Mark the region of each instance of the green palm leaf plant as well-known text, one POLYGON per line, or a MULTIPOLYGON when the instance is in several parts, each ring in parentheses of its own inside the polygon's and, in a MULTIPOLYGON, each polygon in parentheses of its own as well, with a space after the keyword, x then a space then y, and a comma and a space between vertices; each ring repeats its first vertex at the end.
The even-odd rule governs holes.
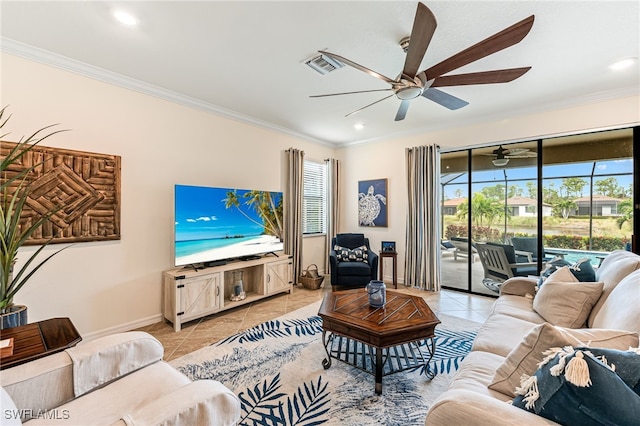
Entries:
MULTIPOLYGON (((0 167, 0 191, 2 198, 0 205, 0 313, 8 313, 13 305, 13 299, 19 291, 38 270, 62 249, 54 252, 43 259, 38 259, 41 253, 51 240, 47 241, 31 254, 19 269, 14 269, 19 249, 60 207, 55 207, 25 225, 20 223, 20 219, 26 204, 30 189, 28 176, 40 163, 25 168, 14 174, 10 172, 16 164, 39 143, 52 136, 65 130, 50 130, 55 124, 41 128, 29 136, 20 139, 1 160, 0 167), (10 186, 14 187, 15 191, 10 191, 10 186)), ((0 142, 9 134, 4 132, 4 128, 11 116, 7 116, 6 106, 0 110, 0 142)))

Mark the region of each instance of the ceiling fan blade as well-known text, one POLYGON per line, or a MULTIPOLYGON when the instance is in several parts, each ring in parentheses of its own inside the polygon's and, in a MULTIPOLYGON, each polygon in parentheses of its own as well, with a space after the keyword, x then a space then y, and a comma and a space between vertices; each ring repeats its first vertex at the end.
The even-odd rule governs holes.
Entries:
POLYGON ((512 81, 520 77, 530 70, 532 67, 521 67, 523 68, 518 68, 498 70, 491 71, 452 75, 437 77, 431 87, 438 87, 455 86, 468 85, 485 84, 504 83, 512 81))
POLYGON ((451 110, 456 110, 468 105, 468 102, 454 96, 433 88, 429 88, 422 93, 422 96, 439 104, 451 110))
POLYGON ((399 121, 404 120, 410 104, 410 100, 402 100, 396 115, 394 121, 399 121))
POLYGON ((396 81, 356 63, 339 55, 334 54, 326 51, 317 51, 320 53, 326 55, 343 63, 366 73, 372 76, 380 79, 386 82, 391 84, 396 83, 396 81))
POLYGON ((409 47, 406 56, 403 73, 413 79, 416 75, 435 31, 437 24, 435 17, 428 7, 422 3, 418 3, 416 13, 410 38, 409 47))
POLYGON ((377 89, 360 91, 356 91, 337 93, 330 94, 314 95, 310 95, 309 97, 311 98, 326 97, 344 95, 363 93, 376 92, 385 91, 389 91, 393 90, 390 88, 386 88, 388 89, 377 89))
POLYGON ((374 102, 356 110, 350 113, 345 115, 345 117, 348 117, 357 113, 369 107, 385 100, 395 95, 393 94, 388 96, 374 102))
POLYGON ((427 79, 432 79, 443 75, 449 72, 518 43, 526 36, 532 27, 534 20, 534 15, 525 19, 460 52, 424 71, 427 75, 427 79))

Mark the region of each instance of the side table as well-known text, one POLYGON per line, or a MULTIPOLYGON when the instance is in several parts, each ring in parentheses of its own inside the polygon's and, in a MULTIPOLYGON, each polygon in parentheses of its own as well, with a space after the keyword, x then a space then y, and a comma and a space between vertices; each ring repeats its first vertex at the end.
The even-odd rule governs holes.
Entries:
POLYGON ((53 318, 51 319, 16 327, 0 330, 0 338, 5 339, 13 337, 14 341, 14 346, 13 355, 0 359, 0 370, 8 368, 62 351, 75 345, 80 342, 82 338, 69 318, 53 318))
POLYGON ((379 266, 380 280, 384 282, 384 276, 383 272, 384 260, 386 258, 392 258, 392 271, 393 283, 394 289, 397 289, 397 251, 380 251, 379 254, 380 259, 379 260, 379 266))

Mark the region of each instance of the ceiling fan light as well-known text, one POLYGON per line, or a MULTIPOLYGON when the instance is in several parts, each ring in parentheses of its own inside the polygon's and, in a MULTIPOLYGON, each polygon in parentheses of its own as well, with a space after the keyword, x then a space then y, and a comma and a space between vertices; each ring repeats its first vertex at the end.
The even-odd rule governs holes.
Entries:
POLYGON ((410 100, 416 98, 422 94, 423 90, 419 87, 406 87, 396 92, 396 96, 401 100, 410 100))
POLYGON ((493 165, 499 167, 505 166, 508 164, 509 160, 509 158, 497 158, 493 160, 492 161, 493 165))

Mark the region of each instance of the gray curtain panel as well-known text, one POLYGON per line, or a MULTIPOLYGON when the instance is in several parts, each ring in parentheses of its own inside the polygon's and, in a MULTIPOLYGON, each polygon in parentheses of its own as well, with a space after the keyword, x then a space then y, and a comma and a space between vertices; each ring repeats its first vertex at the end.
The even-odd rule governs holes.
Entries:
POLYGON ((325 259, 325 272, 329 273, 330 269, 329 262, 329 258, 328 254, 331 249, 331 242, 333 237, 337 234, 339 218, 339 161, 336 159, 330 158, 325 161, 327 165, 327 171, 328 183, 327 188, 328 192, 327 197, 327 225, 325 259))
POLYGON ((284 205, 283 219, 285 224, 284 243, 284 251, 293 257, 293 272, 294 282, 297 284, 302 267, 302 214, 304 151, 292 148, 285 151, 285 190, 283 191, 284 205))
POLYGON ((406 239, 405 272, 404 282, 406 286, 419 287, 426 290, 439 291, 441 286, 440 263, 440 172, 440 154, 438 145, 407 148, 406 155, 408 199, 406 239))

